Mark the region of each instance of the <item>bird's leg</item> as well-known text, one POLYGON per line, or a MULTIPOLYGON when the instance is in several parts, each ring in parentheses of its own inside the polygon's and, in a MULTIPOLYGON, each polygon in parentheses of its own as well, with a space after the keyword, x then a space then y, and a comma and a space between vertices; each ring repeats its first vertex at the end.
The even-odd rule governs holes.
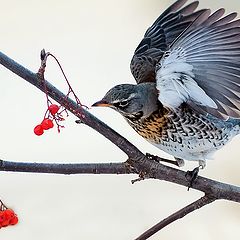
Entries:
POLYGON ((159 163, 160 162, 164 162, 172 164, 176 166, 181 167, 184 165, 184 160, 176 158, 175 157, 176 161, 172 160, 166 159, 161 158, 155 155, 149 154, 151 153, 146 153, 146 157, 151 160, 153 160, 159 163))
POLYGON ((185 177, 186 175, 186 177, 189 182, 188 187, 188 192, 189 190, 193 185, 193 184, 196 180, 198 176, 198 175, 200 169, 204 169, 205 165, 206 167, 206 162, 203 160, 199 160, 199 166, 195 168, 191 171, 187 171, 185 177))

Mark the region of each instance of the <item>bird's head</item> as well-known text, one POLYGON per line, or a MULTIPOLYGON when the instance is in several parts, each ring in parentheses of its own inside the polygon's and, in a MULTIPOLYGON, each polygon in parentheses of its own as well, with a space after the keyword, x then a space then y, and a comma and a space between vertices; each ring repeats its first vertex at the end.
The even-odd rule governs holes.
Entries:
POLYGON ((144 83, 136 85, 128 84, 124 84, 118 85, 109 90, 101 100, 93 104, 92 106, 99 106, 108 107, 112 108, 118 112, 126 118, 131 120, 143 118, 147 117, 153 112, 157 110, 158 106, 158 96, 156 88, 154 83, 144 83))

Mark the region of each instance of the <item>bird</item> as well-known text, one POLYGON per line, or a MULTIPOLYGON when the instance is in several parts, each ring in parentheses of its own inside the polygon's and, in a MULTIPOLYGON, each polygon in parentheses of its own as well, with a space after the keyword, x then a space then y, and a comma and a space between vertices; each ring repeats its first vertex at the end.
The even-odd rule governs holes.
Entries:
POLYGON ((240 22, 235 12, 225 15, 225 9, 221 8, 212 13, 210 9, 206 8, 198 10, 199 0, 188 3, 188 0, 177 0, 164 11, 147 30, 135 51, 130 64, 130 69, 137 84, 120 84, 110 89, 101 100, 95 102, 92 106, 110 107, 122 115, 127 122, 139 135, 158 148, 173 156, 179 166, 183 166, 185 161, 195 161, 199 163, 197 169, 206 167, 206 161, 213 158, 213 154, 225 145, 234 137, 240 133, 240 22))

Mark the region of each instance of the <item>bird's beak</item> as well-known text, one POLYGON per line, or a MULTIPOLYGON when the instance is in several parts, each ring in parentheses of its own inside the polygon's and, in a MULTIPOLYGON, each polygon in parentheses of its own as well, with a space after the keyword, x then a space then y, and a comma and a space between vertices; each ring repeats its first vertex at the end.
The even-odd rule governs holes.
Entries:
POLYGON ((92 107, 108 107, 113 106, 111 104, 104 100, 101 100, 97 102, 92 105, 92 107))

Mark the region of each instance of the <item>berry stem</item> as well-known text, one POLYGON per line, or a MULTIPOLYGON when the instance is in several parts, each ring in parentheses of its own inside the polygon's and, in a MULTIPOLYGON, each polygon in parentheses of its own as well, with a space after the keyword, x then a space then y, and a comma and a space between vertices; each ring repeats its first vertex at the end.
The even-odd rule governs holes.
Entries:
POLYGON ((84 107, 88 109, 88 107, 82 104, 77 96, 74 91, 70 84, 70 83, 61 65, 59 61, 53 54, 49 53, 48 52, 48 56, 51 56, 57 63, 62 73, 67 84, 69 88, 69 90, 67 94, 66 93, 66 97, 70 97, 68 96, 72 93, 78 105, 81 105, 79 106, 84 107))
POLYGON ((2 211, 8 208, 7 207, 3 202, 4 201, 0 200, 0 210, 2 211))

